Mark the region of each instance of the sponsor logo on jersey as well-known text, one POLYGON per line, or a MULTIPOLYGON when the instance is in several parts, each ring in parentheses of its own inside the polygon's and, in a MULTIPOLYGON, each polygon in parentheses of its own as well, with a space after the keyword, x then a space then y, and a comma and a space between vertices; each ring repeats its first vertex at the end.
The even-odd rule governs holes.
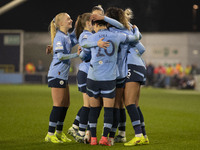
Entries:
POLYGON ((63 50, 63 47, 61 41, 58 41, 56 44, 55 50, 63 50))

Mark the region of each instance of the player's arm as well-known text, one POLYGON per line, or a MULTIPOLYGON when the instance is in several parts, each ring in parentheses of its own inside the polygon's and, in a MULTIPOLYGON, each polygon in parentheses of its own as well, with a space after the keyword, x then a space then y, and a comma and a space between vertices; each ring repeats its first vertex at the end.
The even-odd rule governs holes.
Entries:
POLYGON ((109 17, 96 14, 93 14, 91 17, 91 19, 95 21, 96 20, 103 20, 112 25, 120 29, 124 29, 125 28, 123 24, 122 24, 116 20, 109 17))
POLYGON ((63 54, 63 52, 59 52, 58 51, 57 56, 60 61, 65 60, 66 60, 78 57, 79 55, 77 53, 69 54, 63 54))
POLYGON ((71 43, 72 47, 73 47, 78 44, 78 41, 76 37, 75 30, 75 28, 70 34, 71 43))
POLYGON ((89 49, 86 49, 82 50, 79 56, 81 59, 81 60, 86 61, 90 60, 91 58, 91 51, 89 49))
POLYGON ((62 61, 62 60, 66 60, 78 57, 80 55, 81 51, 82 51, 80 46, 78 46, 77 51, 77 53, 69 54, 63 54, 63 52, 56 53, 58 54, 57 55, 58 59, 62 61))
POLYGON ((90 35, 90 38, 83 40, 82 41, 80 44, 81 47, 85 48, 89 48, 99 46, 101 48, 107 49, 105 48, 109 47, 109 42, 103 41, 104 38, 102 38, 98 41, 97 42, 93 40, 92 41, 93 37, 92 39, 90 35))
MULTIPOLYGON (((142 43, 138 41, 138 42, 134 44, 138 51, 141 56, 145 51, 145 48, 143 44, 142 43)), ((139 41, 142 37, 142 36, 137 26, 136 25, 132 25, 132 27, 135 35, 136 34, 138 37, 139 35, 139 41)))
POLYGON ((133 32, 135 35, 136 33, 139 38, 140 41, 142 37, 142 35, 139 30, 137 26, 135 25, 130 24, 133 29, 133 32))
POLYGON ((63 45, 67 44, 65 40, 66 39, 60 38, 54 43, 56 43, 55 46, 55 54, 57 54, 57 58, 61 61, 64 60, 68 60, 69 59, 78 57, 78 54, 77 53, 71 54, 64 54, 64 46, 63 45))
POLYGON ((140 55, 142 55, 145 51, 146 50, 144 46, 141 42, 137 42, 135 45, 135 46, 137 49, 140 55))

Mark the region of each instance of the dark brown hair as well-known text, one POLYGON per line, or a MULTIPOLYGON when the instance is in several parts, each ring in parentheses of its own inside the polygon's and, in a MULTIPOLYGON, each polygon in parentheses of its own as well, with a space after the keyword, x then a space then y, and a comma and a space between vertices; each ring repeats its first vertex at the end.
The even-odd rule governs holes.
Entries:
POLYGON ((125 13, 121 8, 113 7, 109 7, 106 11, 106 16, 107 16, 116 20, 123 24, 125 28, 128 28, 126 29, 130 30, 130 27, 127 19, 125 15, 125 13))
POLYGON ((86 21, 90 21, 90 19, 91 13, 85 13, 83 14, 78 16, 76 25, 75 29, 75 33, 77 38, 78 39, 80 35, 83 31, 86 25, 86 21))

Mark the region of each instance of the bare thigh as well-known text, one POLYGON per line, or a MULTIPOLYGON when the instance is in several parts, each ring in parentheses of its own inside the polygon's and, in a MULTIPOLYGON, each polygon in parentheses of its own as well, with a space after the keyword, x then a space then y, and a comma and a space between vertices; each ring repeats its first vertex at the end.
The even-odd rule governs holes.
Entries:
POLYGON ((137 82, 127 82, 125 86, 125 105, 127 106, 132 104, 136 104, 138 96, 138 93, 140 88, 140 84, 137 82))
POLYGON ((112 107, 113 109, 115 102, 115 98, 103 98, 103 106, 106 107, 112 107))
POLYGON ((115 103, 114 107, 117 108, 123 108, 123 102, 124 92, 124 88, 116 88, 116 92, 115 103))
POLYGON ((66 88, 51 88, 52 97, 53 101, 53 106, 64 107, 69 107, 70 103, 70 98, 69 87, 67 84, 66 88))
POLYGON ((83 93, 83 106, 86 107, 90 107, 89 102, 89 96, 85 93, 83 93))
POLYGON ((100 98, 89 97, 89 103, 90 107, 100 107, 101 105, 101 103, 100 98))

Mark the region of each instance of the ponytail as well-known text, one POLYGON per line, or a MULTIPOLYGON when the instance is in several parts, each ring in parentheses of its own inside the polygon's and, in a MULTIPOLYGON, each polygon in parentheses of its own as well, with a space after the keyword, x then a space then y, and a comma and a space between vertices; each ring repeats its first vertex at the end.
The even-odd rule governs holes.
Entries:
POLYGON ((79 39, 80 34, 83 32, 84 28, 82 24, 82 15, 79 15, 77 19, 75 30, 76 38, 79 39))
POLYGON ((51 47, 50 45, 51 49, 49 49, 46 53, 48 54, 53 53, 53 44, 54 40, 57 30, 58 28, 59 30, 59 23, 61 19, 61 17, 66 13, 60 13, 57 15, 56 16, 50 23, 49 27, 51 38, 51 47))
POLYGON ((86 21, 90 21, 90 19, 91 13, 85 13, 83 14, 78 16, 76 23, 75 31, 77 39, 78 39, 80 35, 83 31, 86 25, 86 21))

